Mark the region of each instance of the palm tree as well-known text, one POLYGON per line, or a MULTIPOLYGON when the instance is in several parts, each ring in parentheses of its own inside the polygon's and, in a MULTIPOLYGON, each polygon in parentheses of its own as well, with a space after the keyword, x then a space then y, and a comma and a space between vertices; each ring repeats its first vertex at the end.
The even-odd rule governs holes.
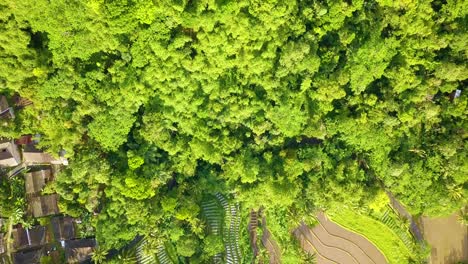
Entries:
POLYGON ((106 257, 108 253, 105 249, 101 247, 97 247, 92 254, 92 259, 94 263, 95 264, 99 264, 104 262, 105 259, 106 261, 106 257))
POLYGON ((305 258, 305 263, 314 264, 318 263, 317 262, 316 255, 315 253, 311 253, 307 252, 305 258))
POLYGON ((461 187, 459 186, 452 185, 447 187, 448 191, 450 197, 454 200, 460 200, 463 196, 463 191, 461 187))
POLYGON ((121 261, 122 263, 131 264, 136 264, 137 262, 137 261, 135 249, 134 247, 130 249, 124 249, 117 255, 117 259, 121 261))

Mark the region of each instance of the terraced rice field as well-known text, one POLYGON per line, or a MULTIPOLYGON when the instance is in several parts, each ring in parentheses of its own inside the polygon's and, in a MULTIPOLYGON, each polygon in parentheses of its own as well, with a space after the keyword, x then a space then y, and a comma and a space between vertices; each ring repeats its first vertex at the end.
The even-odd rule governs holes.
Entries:
POLYGON ((459 263, 459 261, 463 263, 468 263, 468 228, 460 223, 458 222, 456 213, 449 216, 436 218, 422 217, 421 221, 425 238, 431 246, 431 258, 430 263, 434 264, 459 263))
MULTIPOLYGON (((223 214, 222 209, 219 205, 216 200, 212 199, 208 200, 202 202, 202 210, 207 222, 207 228, 209 234, 217 235, 217 236, 222 234, 223 220, 223 214)), ((220 253, 213 256, 213 264, 221 264, 222 260, 223 254, 220 253)))
POLYGON ((226 258, 226 264, 232 264, 241 263, 241 256, 239 244, 240 224, 240 212, 238 204, 229 204, 227 200, 224 196, 217 192, 216 197, 221 204, 225 212, 225 227, 223 231, 223 239, 225 244, 226 258))
POLYGON ((144 252, 144 248, 147 242, 146 241, 144 237, 143 240, 137 245, 136 250, 137 263, 140 264, 157 264, 155 256, 152 254, 147 254, 144 252))
POLYGON ((165 247, 161 245, 157 247, 157 257, 158 263, 163 264, 173 264, 173 262, 167 253, 165 247))
POLYGON ((293 233, 299 241, 303 249, 310 253, 316 253, 317 261, 319 264, 323 263, 364 264, 381 264, 388 263, 383 254, 370 242, 365 238, 355 233, 349 231, 330 221, 323 213, 319 213, 317 217, 319 224, 312 229, 302 223, 293 233))

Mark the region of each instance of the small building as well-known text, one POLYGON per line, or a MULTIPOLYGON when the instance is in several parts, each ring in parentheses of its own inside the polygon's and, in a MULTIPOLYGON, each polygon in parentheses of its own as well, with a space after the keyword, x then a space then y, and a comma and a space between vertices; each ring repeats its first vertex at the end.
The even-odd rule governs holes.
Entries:
POLYGON ((81 263, 85 261, 89 261, 90 260, 95 247, 96 247, 96 243, 95 239, 79 239, 75 240, 69 240, 65 242, 65 256, 68 264, 69 263, 81 263))
POLYGON ((19 250, 27 248, 36 247, 44 245, 48 242, 46 236, 46 228, 43 226, 35 226, 29 229, 20 227, 13 229, 12 233, 13 237, 13 245, 16 250, 19 250))
POLYGON ((58 206, 58 195, 56 194, 52 194, 48 195, 39 196, 35 195, 32 195, 28 197, 28 213, 32 215, 32 216, 36 218, 41 217, 52 215, 55 215, 60 213, 58 206))
POLYGON ((13 254, 13 263, 16 264, 40 264, 41 257, 45 255, 45 251, 43 247, 39 247, 41 248, 33 248, 19 251, 13 254))
POLYGON ((75 228, 74 219, 70 217, 60 216, 59 216, 51 218, 51 223, 55 240, 58 241, 70 240, 75 238, 75 228))
POLYGON ((52 177, 51 170, 49 169, 43 169, 45 170, 40 170, 32 172, 26 173, 25 176, 25 184, 26 194, 33 194, 40 193, 45 186, 48 182, 52 181, 52 177))
POLYGON ((22 135, 21 137, 15 140, 15 143, 18 145, 24 145, 31 144, 33 142, 32 135, 22 135))
POLYGON ((23 160, 26 164, 30 165, 37 164, 62 164, 67 165, 68 163, 66 159, 62 157, 58 158, 58 159, 52 156, 52 155, 41 150, 36 147, 36 144, 33 140, 33 142, 25 145, 23 151, 23 160))
POLYGON ((13 119, 14 117, 14 112, 12 107, 9 107, 7 100, 5 96, 0 96, 0 119, 13 119))
POLYGON ((0 139, 0 166, 9 167, 17 166, 21 161, 20 154, 17 145, 12 141, 4 139, 0 139))

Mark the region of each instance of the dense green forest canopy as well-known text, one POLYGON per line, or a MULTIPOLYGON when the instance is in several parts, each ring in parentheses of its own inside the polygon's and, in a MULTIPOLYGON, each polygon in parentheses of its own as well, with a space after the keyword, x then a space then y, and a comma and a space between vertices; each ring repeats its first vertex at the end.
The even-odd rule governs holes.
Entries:
POLYGON ((71 165, 60 175, 52 188, 60 194, 62 210, 73 216, 98 214, 91 218, 99 243, 109 248, 122 246, 138 234, 145 235, 156 243, 171 241, 176 244, 178 254, 190 256, 202 245, 204 223, 200 218, 200 203, 205 195, 219 192, 235 198, 246 208, 262 207, 273 212, 290 212, 292 226, 318 208, 330 208, 338 204, 365 206, 382 187, 390 191, 415 214, 442 215, 452 212, 467 202, 467 117, 468 0, 413 1, 409 0, 306 0, 302 1, 264 0, 114 0, 5 0, 0 3, 0 92, 10 98, 16 93, 34 103, 16 113, 16 118, 1 128, 1 136, 16 137, 23 134, 41 134, 41 146, 53 153, 65 148, 71 165), (461 90, 461 97, 453 98, 455 90, 461 90))

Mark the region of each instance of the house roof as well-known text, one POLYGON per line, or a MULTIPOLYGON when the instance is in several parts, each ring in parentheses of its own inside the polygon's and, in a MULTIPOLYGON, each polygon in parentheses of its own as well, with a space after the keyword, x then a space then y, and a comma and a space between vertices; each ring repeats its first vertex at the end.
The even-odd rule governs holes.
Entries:
POLYGON ((33 142, 25 145, 24 144, 23 155, 23 161, 28 164, 62 164, 65 162, 61 159, 58 159, 52 156, 51 154, 44 152, 36 147, 36 142, 32 141, 33 142))
POLYGON ((23 160, 27 163, 45 164, 49 164, 56 160, 53 158, 50 154, 42 152, 29 152, 23 151, 23 160))
POLYGON ((47 243, 46 232, 46 228, 43 226, 34 226, 33 228, 27 229, 21 227, 19 228, 15 228, 12 233, 14 242, 13 244, 15 249, 22 249, 31 247, 35 247, 43 245, 47 243))
POLYGON ((45 186, 47 182, 51 180, 52 179, 51 170, 49 169, 44 169, 46 170, 41 170, 32 172, 25 174, 25 186, 26 192, 27 194, 40 193, 45 186))
POLYGON ((73 218, 69 217, 58 216, 51 219, 51 223, 55 240, 59 241, 62 240, 67 240, 74 239, 75 237, 75 227, 73 218))
POLYGON ((28 212, 34 216, 32 217, 41 217, 51 215, 59 214, 60 212, 58 206, 58 195, 56 194, 52 194, 48 195, 38 196, 33 196, 28 198, 29 201, 28 206, 28 212))
POLYGON ((18 149, 18 148, 14 142, 9 140, 3 139, 1 140, 0 141, 0 166, 15 166, 19 164, 20 160, 20 155, 18 149))
POLYGON ((31 144, 33 140, 32 139, 32 135, 22 135, 21 137, 15 140, 15 143, 19 145, 24 145, 31 144))
POLYGON ((95 239, 80 239, 76 240, 72 240, 66 241, 65 248, 65 254, 67 261, 67 263, 80 263, 84 261, 89 260, 93 251, 96 246, 96 242, 95 239))
POLYGON ((39 264, 42 256, 45 255, 44 248, 40 247, 42 248, 24 250, 17 252, 13 254, 13 263, 18 264, 39 264))
POLYGON ((0 118, 14 118, 14 112, 12 108, 10 107, 9 106, 7 100, 5 96, 0 96, 0 118))

